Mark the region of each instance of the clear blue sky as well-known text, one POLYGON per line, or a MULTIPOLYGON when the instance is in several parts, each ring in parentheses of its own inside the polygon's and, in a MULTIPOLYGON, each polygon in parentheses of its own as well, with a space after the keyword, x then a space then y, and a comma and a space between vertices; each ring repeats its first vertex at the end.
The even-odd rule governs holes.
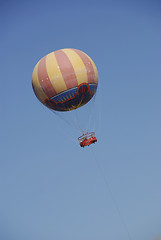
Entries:
MULTIPOLYGON (((0 173, 0 240, 113 240, 129 240, 127 230, 131 236, 131 240, 152 240, 161 235, 161 2, 157 0, 137 1, 92 1, 10 1, 2 1, 0 10, 1 34, 1 111, 0 124, 1 128, 0 173), (40 58, 52 51, 71 47, 84 51, 93 59, 98 69, 100 84, 95 103, 94 117, 101 116, 96 124, 98 143, 86 149, 80 148, 77 142, 78 133, 40 104, 34 95, 31 85, 32 72, 35 65, 40 58)), ((86 106, 80 113, 80 121, 87 117, 86 106)))

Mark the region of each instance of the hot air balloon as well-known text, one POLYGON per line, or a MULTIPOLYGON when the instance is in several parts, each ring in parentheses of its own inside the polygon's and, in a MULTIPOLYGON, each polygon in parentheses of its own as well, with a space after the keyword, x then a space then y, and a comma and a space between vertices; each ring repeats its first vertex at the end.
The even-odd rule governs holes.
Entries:
POLYGON ((39 101, 49 108, 55 111, 69 111, 77 109, 82 106, 89 102, 96 92, 98 83, 98 74, 97 69, 94 63, 90 57, 82 51, 75 49, 65 48, 67 49, 61 49, 50 53, 42 58, 36 65, 33 71, 32 78, 32 84, 34 92, 39 101))

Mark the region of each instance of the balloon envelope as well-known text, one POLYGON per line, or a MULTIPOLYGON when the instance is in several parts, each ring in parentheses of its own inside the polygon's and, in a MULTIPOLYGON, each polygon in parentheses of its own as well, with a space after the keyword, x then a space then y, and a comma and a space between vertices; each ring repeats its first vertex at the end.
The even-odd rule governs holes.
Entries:
POLYGON ((67 111, 76 109, 82 106, 88 102, 92 98, 96 91, 98 83, 98 74, 97 69, 94 63, 90 57, 82 51, 75 49, 62 49, 54 52, 50 53, 41 59, 36 65, 33 71, 32 80, 32 84, 35 94, 40 101, 48 107, 54 110, 59 111, 67 111))

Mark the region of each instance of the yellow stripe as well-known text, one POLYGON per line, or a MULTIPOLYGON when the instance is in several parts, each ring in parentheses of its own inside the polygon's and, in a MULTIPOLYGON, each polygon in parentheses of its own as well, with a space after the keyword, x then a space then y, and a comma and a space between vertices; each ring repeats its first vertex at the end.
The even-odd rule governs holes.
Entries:
POLYGON ((92 60, 91 58, 91 63, 92 63, 95 74, 95 78, 94 81, 97 85, 98 83, 98 72, 96 67, 93 61, 92 60))
POLYGON ((98 72, 95 64, 91 58, 85 53, 85 54, 89 59, 92 64, 94 70, 95 76, 94 83, 98 84, 98 72))
POLYGON ((82 60, 76 52, 75 52, 71 49, 62 49, 68 57, 73 67, 77 78, 78 84, 78 85, 84 83, 88 83, 88 77, 87 75, 86 68, 82 60))
POLYGON ((46 99, 48 99, 47 95, 45 94, 40 85, 38 77, 38 66, 39 62, 38 62, 35 67, 33 71, 32 78, 32 82, 37 96, 40 101, 44 103, 46 99))
POLYGON ((48 54, 46 60, 46 67, 47 71, 50 81, 54 88, 57 93, 59 93, 63 91, 67 90, 67 87, 64 80, 60 70, 59 67, 59 66, 56 59, 55 54, 53 51, 52 53, 48 54))

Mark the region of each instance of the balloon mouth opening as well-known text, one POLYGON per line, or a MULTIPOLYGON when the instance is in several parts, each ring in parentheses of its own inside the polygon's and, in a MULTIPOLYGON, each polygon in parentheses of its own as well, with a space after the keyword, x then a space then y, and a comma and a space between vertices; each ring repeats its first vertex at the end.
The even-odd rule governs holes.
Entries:
POLYGON ((49 99, 45 100, 45 105, 51 109, 58 111, 68 111, 76 109, 84 105, 91 100, 91 99, 94 95, 97 89, 97 84, 95 83, 87 84, 89 83, 83 83, 78 86, 67 90, 56 95, 49 99))

